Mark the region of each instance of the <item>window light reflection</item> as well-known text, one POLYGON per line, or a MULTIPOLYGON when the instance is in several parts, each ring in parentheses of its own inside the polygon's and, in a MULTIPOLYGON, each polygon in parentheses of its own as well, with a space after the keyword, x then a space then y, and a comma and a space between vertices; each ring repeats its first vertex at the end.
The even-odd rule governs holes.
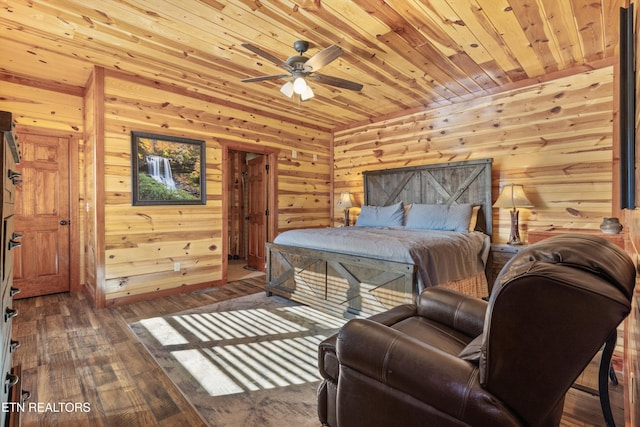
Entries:
POLYGON ((154 337, 161 345, 166 346, 185 344, 189 341, 185 338, 163 318, 159 317, 155 318, 144 319, 139 322, 154 336, 154 337))
POLYGON ((319 381, 320 377, 317 368, 317 348, 321 341, 338 330, 347 321, 306 306, 290 306, 274 309, 249 309, 179 315, 162 318, 146 319, 140 322, 163 346, 171 347, 168 351, 210 396, 219 396, 261 390, 319 381))

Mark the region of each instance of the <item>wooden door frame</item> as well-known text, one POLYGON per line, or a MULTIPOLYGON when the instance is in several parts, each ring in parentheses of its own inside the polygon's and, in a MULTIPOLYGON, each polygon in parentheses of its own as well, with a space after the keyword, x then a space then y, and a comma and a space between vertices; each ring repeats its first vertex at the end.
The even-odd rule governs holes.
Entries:
POLYGON ((69 138, 68 156, 67 163, 69 178, 69 218, 70 222, 69 227, 69 286, 70 292, 77 292, 82 290, 82 285, 80 282, 80 231, 79 198, 80 194, 79 181, 79 146, 83 134, 74 132, 67 132, 58 130, 22 125, 17 125, 16 130, 17 134, 25 133, 33 135, 37 135, 60 138, 69 138))
POLYGON ((267 217, 267 241, 272 242, 277 232, 277 202, 278 198, 277 189, 277 164, 278 154, 280 150, 276 148, 253 144, 234 141, 220 141, 222 148, 222 260, 222 283, 227 283, 228 277, 228 259, 227 255, 228 251, 228 212, 229 206, 228 198, 229 172, 229 150, 261 154, 267 156, 267 164, 269 165, 268 182, 267 186, 268 190, 268 195, 266 203, 269 214, 267 217))

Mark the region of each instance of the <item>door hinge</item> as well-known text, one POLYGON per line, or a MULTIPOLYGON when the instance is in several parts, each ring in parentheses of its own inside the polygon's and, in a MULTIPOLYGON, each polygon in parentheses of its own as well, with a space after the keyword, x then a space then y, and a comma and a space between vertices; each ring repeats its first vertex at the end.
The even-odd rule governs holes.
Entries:
POLYGON ((269 164, 265 164, 265 169, 268 173, 269 172, 270 166, 269 164))
POLYGON ((267 216, 269 216, 269 209, 266 209, 265 214, 267 216))

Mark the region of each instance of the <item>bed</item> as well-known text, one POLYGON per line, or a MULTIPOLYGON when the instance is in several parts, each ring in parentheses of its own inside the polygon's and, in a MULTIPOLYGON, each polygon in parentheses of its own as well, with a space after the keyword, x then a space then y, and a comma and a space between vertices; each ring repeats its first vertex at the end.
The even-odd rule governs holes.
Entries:
POLYGON ((357 226, 286 231, 277 236, 273 243, 266 243, 267 293, 280 295, 325 311, 347 317, 369 316, 401 304, 413 302, 417 294, 426 286, 443 286, 478 297, 488 296, 486 269, 492 230, 491 209, 491 158, 364 172, 364 202, 357 226), (433 221, 458 222, 469 221, 473 229, 430 229, 430 217, 433 221), (402 223, 392 222, 398 220, 398 205, 402 210, 402 223), (463 215, 471 208, 469 219, 463 215), (394 219, 387 223, 392 213, 394 219), (383 223, 375 222, 384 217, 383 223))

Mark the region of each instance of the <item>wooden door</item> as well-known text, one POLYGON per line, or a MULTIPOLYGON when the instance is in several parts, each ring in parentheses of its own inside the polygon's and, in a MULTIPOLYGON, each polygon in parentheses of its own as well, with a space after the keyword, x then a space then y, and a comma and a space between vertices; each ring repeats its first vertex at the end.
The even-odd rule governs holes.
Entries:
POLYGON ((69 270, 69 239, 70 235, 69 196, 69 176, 68 153, 70 138, 24 133, 20 133, 19 138, 23 158, 17 168, 22 175, 22 183, 17 186, 15 210, 15 232, 22 235, 22 246, 15 252, 14 267, 14 286, 22 290, 15 298, 21 298, 68 291, 70 287, 69 270))
POLYGON ((248 197, 247 215, 248 217, 248 236, 247 263, 249 267, 265 272, 265 248, 267 223, 266 218, 267 182, 266 156, 261 155, 248 161, 247 177, 248 197))

